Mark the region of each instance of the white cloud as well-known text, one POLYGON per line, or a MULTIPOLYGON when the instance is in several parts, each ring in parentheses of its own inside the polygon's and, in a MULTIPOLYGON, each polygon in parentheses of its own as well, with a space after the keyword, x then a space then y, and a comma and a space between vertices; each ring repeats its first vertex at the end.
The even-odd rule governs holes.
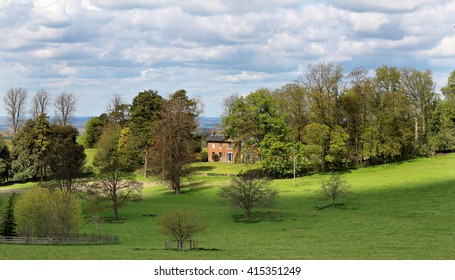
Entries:
POLYGON ((342 1, 335 0, 305 2, 294 0, 249 1, 235 0, 231 1, 215 0, 200 1, 154 0, 9 0, 0 2, 0 32, 3 36, 0 42, 0 69, 6 78, 0 82, 0 90, 5 90, 12 85, 29 87, 31 91, 44 87, 54 92, 71 91, 84 98, 79 106, 91 114, 99 114, 114 92, 131 98, 141 90, 150 88, 159 90, 163 95, 182 88, 193 94, 201 95, 207 106, 206 115, 216 115, 223 97, 237 92, 245 94, 261 87, 279 87, 298 78, 305 70, 306 65, 320 61, 341 62, 347 65, 364 66, 372 69, 383 64, 402 65, 424 68, 432 65, 440 74, 455 65, 453 17, 455 10, 455 2, 430 0, 342 1))

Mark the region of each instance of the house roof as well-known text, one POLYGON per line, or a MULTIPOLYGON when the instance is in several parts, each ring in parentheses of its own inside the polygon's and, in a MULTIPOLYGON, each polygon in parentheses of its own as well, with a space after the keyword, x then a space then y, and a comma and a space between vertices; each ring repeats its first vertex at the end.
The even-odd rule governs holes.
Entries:
POLYGON ((226 139, 224 135, 220 134, 212 134, 212 136, 211 134, 207 140, 207 142, 226 142, 226 139))

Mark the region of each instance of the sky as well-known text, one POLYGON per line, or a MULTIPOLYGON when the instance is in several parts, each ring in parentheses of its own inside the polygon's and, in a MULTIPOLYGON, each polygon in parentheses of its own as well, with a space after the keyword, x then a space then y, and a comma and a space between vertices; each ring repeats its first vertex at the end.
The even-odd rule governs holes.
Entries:
MULTIPOLYGON (((322 62, 342 64, 347 75, 354 67, 362 66, 372 71, 382 65, 432 70, 437 92, 446 83, 450 72, 455 69, 455 0, 384 0, 380 1, 358 0, 349 1, 335 0, 319 1, 275 0, 262 1, 256 0, 57 0, 0 0, 0 95, 13 87, 22 87, 28 90, 28 101, 39 89, 45 89, 54 97, 64 91, 73 93, 78 100, 77 116, 96 116, 104 112, 115 93, 129 103, 140 91, 151 89, 163 96, 184 88, 191 97, 200 98, 205 106, 204 116, 217 117, 221 115, 223 99, 234 94, 245 95, 260 88, 276 89, 303 76, 310 65, 322 62)), ((0 115, 6 115, 4 108, 0 105, 0 115)))

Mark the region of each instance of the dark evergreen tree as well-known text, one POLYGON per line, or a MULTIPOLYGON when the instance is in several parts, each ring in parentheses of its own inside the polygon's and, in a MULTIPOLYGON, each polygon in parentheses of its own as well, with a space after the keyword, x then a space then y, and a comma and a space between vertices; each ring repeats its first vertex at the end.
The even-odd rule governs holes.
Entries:
POLYGON ((14 214, 14 202, 16 194, 14 191, 10 196, 8 200, 8 201, 3 218, 2 231, 1 229, 0 235, 7 236, 17 236, 16 230, 16 226, 14 214))

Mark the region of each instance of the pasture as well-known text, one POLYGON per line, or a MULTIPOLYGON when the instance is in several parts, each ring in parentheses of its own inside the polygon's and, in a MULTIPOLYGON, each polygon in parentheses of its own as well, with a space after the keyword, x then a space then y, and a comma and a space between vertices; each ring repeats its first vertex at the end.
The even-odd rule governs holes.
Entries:
MULTIPOLYGON (((249 167, 217 163, 203 163, 194 165, 198 172, 188 180, 184 180, 184 193, 178 196, 168 193, 165 184, 155 179, 145 180, 144 199, 138 203, 131 203, 119 211, 124 220, 118 223, 105 221, 99 224, 93 222, 87 210, 84 211, 85 220, 80 232, 116 235, 120 236, 120 245, 73 245, 65 246, 0 244, 0 259, 22 260, 27 259, 106 259, 145 259, 166 260, 177 259, 216 260, 283 259, 287 260, 302 259, 452 259, 455 255, 455 153, 450 155, 418 159, 405 162, 354 170, 343 175, 351 186, 349 195, 339 201, 342 205, 337 208, 325 207, 331 203, 319 195, 319 184, 329 175, 316 175, 299 178, 295 187, 292 180, 274 180, 271 185, 280 191, 278 205, 271 209, 256 209, 251 222, 239 222, 234 219, 242 212, 230 208, 221 202, 217 195, 219 187, 229 183, 229 176, 207 176, 207 173, 234 174, 249 167), (164 242, 167 238, 158 234, 155 223, 157 218, 148 214, 160 215, 175 209, 194 209, 202 212, 209 224, 207 231, 197 237, 200 249, 196 251, 174 251, 164 250, 164 242)), ((112 213, 108 209, 101 214, 108 218, 112 213)))

